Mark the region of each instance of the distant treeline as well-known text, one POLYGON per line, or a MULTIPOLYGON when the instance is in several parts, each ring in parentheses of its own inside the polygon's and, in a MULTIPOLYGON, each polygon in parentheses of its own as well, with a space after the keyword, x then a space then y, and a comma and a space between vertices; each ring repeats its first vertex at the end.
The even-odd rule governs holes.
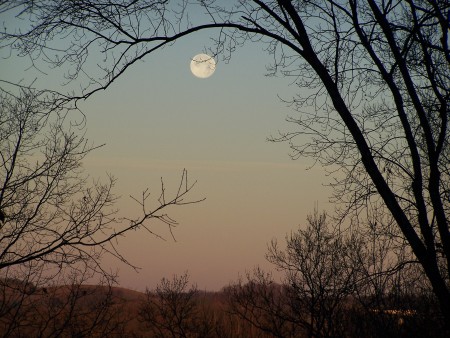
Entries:
POLYGON ((335 299, 325 299, 316 307, 313 299, 296 299, 295 290, 289 286, 271 282, 258 270, 249 281, 236 283, 224 288, 219 292, 204 292, 189 284, 188 274, 170 279, 163 279, 156 289, 143 293, 106 285, 90 286, 74 284, 67 286, 40 288, 24 287, 25 283, 10 279, 1 280, 0 305, 0 331, 2 337, 194 337, 240 337, 244 338, 259 337, 442 337, 442 321, 439 317, 439 307, 431 294, 401 296, 393 293, 361 300, 356 296, 342 298, 337 303, 335 299), (307 309, 303 304, 311 304, 307 309))

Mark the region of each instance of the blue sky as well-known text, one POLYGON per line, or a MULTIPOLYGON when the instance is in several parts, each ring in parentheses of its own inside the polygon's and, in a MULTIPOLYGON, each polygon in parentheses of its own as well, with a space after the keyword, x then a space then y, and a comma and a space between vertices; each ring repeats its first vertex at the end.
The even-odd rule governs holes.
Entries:
MULTIPOLYGON (((234 280, 257 265, 270 268, 264 257, 267 244, 273 237, 283 241, 286 234, 305 223, 306 217, 317 203, 320 210, 330 208, 328 201, 329 190, 322 185, 328 181, 321 167, 305 170, 311 163, 309 159, 290 160, 288 144, 267 142, 266 138, 281 131, 293 130, 295 126, 284 121, 287 115, 297 114, 279 100, 278 95, 289 100, 299 89, 284 77, 265 77, 266 67, 272 60, 259 44, 250 44, 237 50, 228 64, 219 57, 215 73, 209 79, 198 79, 191 74, 189 68, 190 59, 211 44, 208 33, 201 33, 186 38, 139 61, 105 91, 99 92, 80 105, 87 118, 87 137, 98 145, 106 142, 106 146, 92 153, 85 161, 85 168, 92 177, 104 177, 110 172, 118 179, 116 194, 122 196, 117 206, 127 215, 138 211, 128 195, 138 196, 147 186, 157 195, 161 177, 165 178, 169 191, 175 189, 183 168, 187 169, 190 178, 198 181, 191 197, 207 197, 205 202, 175 210, 171 213, 181 224, 175 231, 176 243, 164 227, 155 224, 155 231, 168 239, 163 241, 146 234, 132 233, 120 241, 119 247, 130 261, 142 268, 138 274, 128 267, 108 259, 104 263, 114 269, 119 269, 119 281, 122 286, 142 290, 147 286, 153 288, 161 278, 188 271, 192 279, 201 289, 216 290, 234 280)), ((61 89, 63 71, 59 69, 47 70, 48 75, 40 74, 33 70, 23 71, 26 61, 12 57, 1 61, 2 79, 14 81, 23 78, 26 83, 36 78, 36 87, 61 89)))

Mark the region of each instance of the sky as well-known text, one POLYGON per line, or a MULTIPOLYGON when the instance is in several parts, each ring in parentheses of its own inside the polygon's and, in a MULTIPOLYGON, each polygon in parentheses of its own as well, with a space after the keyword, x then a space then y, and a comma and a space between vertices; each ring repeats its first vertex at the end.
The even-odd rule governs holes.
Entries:
MULTIPOLYGON (((139 210, 129 195, 138 196, 147 188, 157 197, 160 190, 160 178, 164 179, 168 193, 175 192, 183 169, 187 170, 190 182, 197 181, 191 195, 192 199, 207 198, 203 202, 171 210, 169 214, 181 224, 174 230, 175 242, 165 227, 157 224, 151 226, 165 241, 140 231, 130 233, 119 241, 119 248, 129 261, 140 268, 138 272, 115 260, 105 259, 104 265, 119 272, 119 285, 142 292, 146 287, 154 288, 161 278, 189 272, 190 280, 203 290, 219 290, 257 266, 270 270, 272 266, 264 260, 268 242, 275 238, 282 244, 287 234, 305 225, 307 216, 317 206, 319 210, 330 210, 328 199, 331 192, 324 184, 330 180, 319 166, 311 168, 311 159, 302 158, 294 161, 289 157, 289 144, 268 142, 267 138, 281 131, 295 130, 295 125, 285 122, 286 116, 298 114, 281 101, 278 96, 289 99, 300 90, 288 78, 264 76, 272 58, 257 44, 250 44, 238 49, 227 64, 218 57, 215 74, 205 80, 192 76, 189 67, 191 58, 211 45, 210 34, 203 33, 187 37, 171 46, 150 55, 132 67, 106 90, 95 94, 80 105, 87 118, 87 137, 95 143, 106 145, 87 156, 84 164, 86 171, 93 177, 106 178, 107 172, 118 179, 114 192, 121 197, 117 205, 121 214, 130 216, 139 210)), ((2 78, 13 81, 37 77, 36 85, 59 87, 63 81, 62 74, 56 69, 45 75, 24 69, 24 61, 14 57, 0 60, 2 78)))

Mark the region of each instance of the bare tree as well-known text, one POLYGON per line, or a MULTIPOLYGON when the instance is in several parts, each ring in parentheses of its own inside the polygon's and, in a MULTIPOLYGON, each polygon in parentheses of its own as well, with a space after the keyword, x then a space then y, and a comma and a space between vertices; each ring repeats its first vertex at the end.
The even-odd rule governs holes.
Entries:
POLYGON ((445 336, 442 319, 436 311, 437 307, 434 299, 430 297, 431 289, 417 261, 415 261, 409 247, 399 246, 393 239, 393 233, 388 232, 392 225, 380 225, 368 233, 347 229, 343 230, 327 221, 325 213, 320 214, 316 211, 307 217, 307 227, 301 227, 287 236, 285 246, 274 240, 270 243, 267 258, 283 275, 282 285, 275 283, 271 275, 257 269, 251 274, 226 289, 229 302, 229 311, 255 328, 274 337, 362 337, 409 336, 433 337, 445 336))
POLYGON ((267 256, 268 260, 278 268, 285 272, 287 285, 290 291, 289 303, 292 310, 293 318, 297 317, 298 323, 305 328, 309 337, 330 337, 343 335, 343 329, 339 324, 343 322, 346 302, 355 289, 355 279, 358 268, 350 258, 353 252, 358 250, 358 241, 341 233, 338 228, 332 228, 327 224, 325 214, 320 214, 316 211, 313 215, 308 216, 308 226, 304 229, 300 229, 286 238, 286 250, 280 249, 276 240, 272 241, 267 256))
POLYGON ((247 273, 246 277, 224 289, 228 300, 228 311, 237 318, 236 322, 243 327, 240 331, 245 335, 250 336, 287 337, 296 337, 303 336, 306 332, 303 327, 299 324, 300 317, 296 318, 290 306, 290 299, 291 293, 288 286, 275 283, 271 274, 263 271, 258 267, 251 273, 247 273), (245 327, 245 323, 250 323, 250 328, 245 327))
POLYGON ((0 209, 2 218, 0 222, 0 330, 4 336, 63 336, 71 334, 81 336, 109 336, 113 332, 117 333, 125 317, 117 317, 117 308, 112 305, 112 295, 107 292, 102 299, 90 300, 91 306, 86 304, 90 291, 81 287, 82 282, 100 283, 110 290, 116 279, 115 273, 102 268, 101 260, 104 255, 111 255, 127 264, 133 266, 117 249, 117 241, 129 231, 136 230, 146 231, 154 236, 163 236, 152 231, 151 222, 159 221, 167 225, 169 234, 178 223, 167 214, 169 208, 197 202, 186 198, 193 185, 188 182, 187 172, 183 171, 180 183, 172 197, 168 196, 163 181, 159 197, 149 205, 149 190, 144 191, 140 199, 133 198, 141 207, 141 213, 132 217, 118 217, 115 205, 117 200, 112 191, 116 180, 111 176, 106 184, 91 178, 83 171, 82 160, 97 147, 90 144, 83 134, 84 116, 61 106, 56 106, 55 93, 39 92, 29 88, 21 87, 18 95, 2 89, 0 93, 0 209))
POLYGON ((99 260, 103 253, 109 253, 126 262, 125 258, 116 250, 115 240, 130 230, 143 229, 153 234, 149 221, 160 221, 168 225, 170 231, 177 223, 167 215, 166 210, 172 206, 178 206, 194 203, 185 199, 187 193, 192 189, 193 185, 188 183, 186 172, 183 172, 180 184, 173 197, 168 197, 163 184, 156 206, 151 209, 147 204, 150 195, 148 191, 144 192, 141 199, 134 199, 142 206, 142 215, 134 218, 120 218, 116 216, 117 210, 113 207, 117 199, 112 192, 115 180, 112 176, 106 184, 91 180, 82 170, 82 159, 96 147, 91 146, 80 131, 83 126, 74 124, 65 111, 56 111, 45 101, 40 101, 39 94, 31 90, 24 90, 17 98, 3 91, 0 109, 0 136, 1 172, 0 209, 4 215, 0 237, 0 269, 30 262, 37 264, 51 264, 55 269, 65 264, 89 263, 92 269, 102 271, 99 260))
POLYGON ((149 324, 149 327, 157 337, 187 337, 192 328, 190 322, 195 310, 195 295, 197 291, 195 285, 188 289, 188 276, 185 274, 179 278, 175 275, 172 281, 163 278, 153 294, 149 289, 146 293, 146 300, 142 306, 140 312, 140 316, 145 323, 149 324))
POLYGON ((38 277, 42 275, 42 270, 28 269, 28 280, 24 280, 24 274, 18 275, 20 279, 13 277, 17 275, 15 269, 9 268, 8 274, 0 280, 0 336, 5 337, 124 337, 126 325, 131 315, 123 311, 124 301, 114 295, 111 280, 104 279, 94 286, 85 284, 90 280, 91 275, 87 269, 85 274, 79 271, 68 274, 58 274, 52 282, 38 277))
POLYGON ((346 0, 328 0, 226 1, 144 1, 119 0, 106 3, 86 0, 71 2, 58 0, 22 1, 3 2, 0 12, 27 19, 31 26, 22 30, 1 32, 1 46, 12 48, 38 62, 45 55, 46 61, 59 66, 68 65, 67 78, 79 80, 88 61, 98 53, 105 56, 97 74, 89 76, 82 92, 71 97, 84 98, 108 86, 138 60, 186 35, 207 29, 216 29, 217 35, 213 53, 223 52, 226 60, 237 46, 252 41, 262 42, 274 59, 272 71, 291 77, 302 89, 301 94, 290 101, 300 114, 292 120, 301 127, 298 132, 281 135, 278 139, 290 142, 294 157, 311 156, 335 173, 335 197, 342 207, 342 215, 355 220, 366 212, 369 219, 373 204, 391 216, 417 258, 432 286, 446 320, 450 324, 450 242, 449 219, 450 200, 449 109, 450 95, 449 2, 433 0, 362 1, 346 0), (59 36, 73 38, 68 51, 56 51, 59 36), (311 135, 308 142, 298 145, 296 135, 311 135), (197 13, 198 22, 190 22, 190 10, 197 13))
POLYGON ((214 315, 214 310, 202 302, 202 296, 195 285, 189 285, 189 277, 187 272, 180 276, 173 276, 172 280, 163 278, 154 291, 147 290, 145 300, 142 304, 139 311, 140 319, 153 333, 157 337, 215 337, 217 333, 215 330, 216 326, 216 319, 214 315))
POLYGON ((286 237, 286 248, 282 250, 276 241, 272 241, 267 256, 268 260, 284 272, 286 288, 289 292, 288 300, 292 321, 304 328, 308 336, 319 337, 352 336, 379 337, 388 335, 395 336, 403 335, 442 336, 443 321, 435 311, 436 303, 430 298, 431 288, 409 246, 401 245, 395 240, 398 229, 392 224, 380 224, 357 228, 343 230, 327 221, 325 213, 318 214, 317 210, 307 217, 307 228, 300 229, 286 237), (428 322, 420 320, 428 317, 428 322))

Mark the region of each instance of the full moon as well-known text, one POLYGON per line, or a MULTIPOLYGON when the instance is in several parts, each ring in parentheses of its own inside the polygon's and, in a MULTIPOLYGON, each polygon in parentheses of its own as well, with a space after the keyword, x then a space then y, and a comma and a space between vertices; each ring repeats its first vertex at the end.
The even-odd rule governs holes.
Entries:
POLYGON ((199 78, 207 78, 211 76, 214 72, 216 67, 215 59, 210 56, 206 54, 197 54, 199 55, 195 55, 191 61, 190 66, 191 71, 193 75, 199 78))

